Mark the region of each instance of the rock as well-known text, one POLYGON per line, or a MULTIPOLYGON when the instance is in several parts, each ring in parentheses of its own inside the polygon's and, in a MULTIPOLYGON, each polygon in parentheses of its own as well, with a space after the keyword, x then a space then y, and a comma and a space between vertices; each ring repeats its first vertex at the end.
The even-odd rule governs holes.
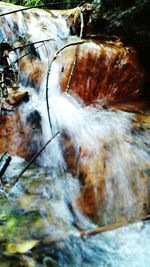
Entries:
MULTIPOLYGON (((115 42, 107 43, 109 42, 96 42, 88 41, 83 44, 76 46, 72 46, 67 48, 62 51, 61 57, 63 64, 62 72, 60 74, 60 83, 62 91, 74 92, 82 98, 86 104, 91 104, 94 100, 98 99, 117 100, 133 99, 139 97, 141 94, 144 81, 144 73, 138 61, 137 53, 133 48, 125 47, 121 43, 115 42), (72 67, 75 61, 75 65, 72 77, 70 77, 72 71, 72 67), (67 88, 68 83, 69 79, 70 79, 69 90, 67 88)), ((59 59, 58 62, 59 65, 59 59)))
POLYGON ((18 105, 24 101, 28 101, 29 99, 29 95, 27 91, 23 92, 14 92, 8 95, 7 99, 6 97, 6 102, 7 102, 12 105, 14 106, 18 105))
POLYGON ((128 194, 126 190, 126 185, 121 181, 122 177, 118 178, 113 176, 113 172, 111 168, 109 168, 109 178, 108 176, 109 156, 110 158, 109 152, 104 149, 104 150, 95 157, 89 157, 86 160, 86 164, 79 164, 79 178, 82 184, 80 193, 77 198, 76 201, 78 207, 82 212, 85 215, 91 219, 95 223, 100 225, 104 225, 121 221, 125 219, 127 221, 131 219, 135 219, 137 217, 141 217, 146 215, 148 211, 148 176, 141 170, 136 170, 130 166, 129 172, 131 177, 126 177, 126 179, 129 179, 130 193, 132 197, 129 201, 128 196, 123 194, 128 194), (139 190, 138 183, 140 183, 140 188, 139 190))
POLYGON ((91 219, 95 223, 102 225, 119 222, 123 220, 127 221, 144 217, 147 213, 149 208, 148 197, 148 187, 149 179, 147 174, 150 167, 149 162, 144 158, 144 163, 140 163, 145 153, 149 154, 149 144, 145 142, 145 143, 139 140, 139 135, 142 141, 142 134, 148 134, 148 131, 150 123, 150 116, 146 115, 136 114, 132 123, 131 134, 127 133, 124 137, 124 140, 122 144, 118 143, 117 138, 113 137, 108 140, 101 140, 97 145, 97 152, 89 152, 86 148, 81 146, 79 151, 75 150, 73 143, 64 133, 63 137, 64 151, 64 156, 67 163, 68 169, 72 174, 77 176, 80 182, 80 192, 76 199, 76 203, 79 209, 83 214, 91 219), (119 164, 121 164, 121 169, 123 172, 119 174, 119 164), (133 146, 135 148, 135 154, 137 150, 136 158, 134 152, 132 153, 133 146), (121 177, 125 172, 125 178, 121 177), (65 145, 66 147, 66 154, 65 151, 65 145))
POLYGON ((83 158, 81 157, 79 167, 80 172, 79 175, 79 180, 80 178, 82 184, 81 191, 81 192, 77 199, 77 204, 80 209, 83 213, 84 214, 89 217, 95 222, 99 222, 99 213, 101 213, 102 212, 105 198, 106 185, 105 184, 105 159, 106 153, 105 148, 103 152, 102 150, 97 156, 98 157, 94 157, 94 155, 87 155, 86 158, 86 165, 84 162, 84 155, 83 158))
POLYGON ((18 112, 16 111, 14 112, 12 112, 6 113, 1 116, 0 125, 0 153, 2 153, 6 151, 10 153, 11 154, 18 155, 24 158, 28 158, 28 156, 32 156, 31 155, 30 151, 27 151, 26 149, 29 143, 30 140, 31 142, 31 137, 29 129, 26 125, 24 128, 21 124, 20 116, 18 112))
MULTIPOLYGON (((121 101, 114 101, 107 103, 107 108, 113 110, 122 110, 128 112, 138 113, 139 114, 144 112, 146 113, 149 108, 148 102, 144 99, 145 100, 138 99, 137 100, 121 101)), ((99 101, 94 103, 93 104, 94 107, 98 107, 98 109, 100 105, 103 105, 103 103, 99 103, 99 101)))
POLYGON ((31 63, 30 59, 27 57, 25 58, 23 58, 20 63, 20 70, 23 74, 23 79, 21 80, 22 84, 27 85, 29 85, 36 89, 38 91, 39 88, 45 72, 45 67, 43 63, 37 59, 35 63, 33 64, 35 65, 34 68, 29 69, 29 67, 31 63))
MULTIPOLYGON (((22 122, 19 111, 17 109, 14 111, 9 112, 7 111, 3 112, 0 117, 0 153, 3 153, 7 151, 9 153, 13 155, 17 155, 28 160, 34 156, 40 146, 41 142, 40 125, 37 126, 37 120, 36 123, 37 128, 36 126, 35 128, 35 122, 28 117, 26 121, 27 122, 22 123, 22 122), (38 126, 38 131, 37 129, 38 126)), ((31 116, 32 118, 32 113, 31 116)))

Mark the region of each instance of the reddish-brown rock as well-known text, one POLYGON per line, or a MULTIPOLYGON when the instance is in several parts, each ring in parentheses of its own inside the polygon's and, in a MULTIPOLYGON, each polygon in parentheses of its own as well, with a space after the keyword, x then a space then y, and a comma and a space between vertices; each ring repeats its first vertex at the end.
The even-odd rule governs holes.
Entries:
POLYGON ((97 99, 116 100, 128 99, 135 98, 139 97, 141 93, 144 80, 144 73, 139 64, 137 55, 136 51, 132 48, 125 47, 119 42, 114 43, 92 42, 89 41, 77 46, 72 46, 65 48, 62 52, 61 57, 63 64, 63 69, 60 76, 60 82, 62 91, 66 91, 68 82, 73 65, 74 63, 75 67, 69 85, 69 91, 72 91, 76 93, 88 104, 97 99))
POLYGON ((29 147, 31 143, 32 137, 32 133, 31 129, 28 124, 24 125, 21 124, 21 121, 20 116, 18 111, 15 111, 11 112, 7 112, 0 117, 0 153, 8 152, 11 154, 20 156, 26 159, 28 159, 37 151, 32 151, 29 147))
MULTIPOLYGON (((120 155, 119 163, 126 166, 127 155, 130 159, 132 164, 127 164, 127 176, 126 178, 129 184, 129 190, 127 185, 120 175, 118 178, 114 176, 114 166, 111 165, 112 161, 112 157, 116 157, 115 153, 111 155, 111 148, 116 144, 116 154, 119 148, 118 148, 114 136, 108 140, 101 140, 97 145, 97 152, 88 151, 85 147, 81 146, 79 151, 75 150, 72 140, 64 134, 64 138, 63 142, 64 146, 64 156, 68 166, 68 170, 77 176, 81 183, 80 191, 76 199, 76 203, 80 211, 94 222, 100 224, 115 223, 123 220, 128 221, 128 220, 143 217, 147 214, 148 206, 148 178, 145 171, 150 166, 145 158, 145 164, 140 166, 141 162, 134 163, 132 152, 130 149, 121 154, 120 155), (128 200, 128 189, 133 198, 128 200)), ((132 123, 132 129, 139 132, 141 125, 147 129, 149 122, 149 116, 137 115, 132 123)), ((122 146, 122 150, 126 144, 128 147, 128 142, 134 143, 134 136, 125 136, 127 143, 122 146)), ((117 158, 115 168, 119 168, 117 158)), ((141 149, 145 150, 145 143, 141 149)))

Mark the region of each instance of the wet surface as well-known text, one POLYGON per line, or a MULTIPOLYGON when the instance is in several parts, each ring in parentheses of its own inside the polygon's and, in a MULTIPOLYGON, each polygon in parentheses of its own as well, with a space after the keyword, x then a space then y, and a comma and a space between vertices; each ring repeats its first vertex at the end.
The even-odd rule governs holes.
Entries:
MULTIPOLYGON (((146 216, 150 209, 150 113, 145 104, 137 101, 121 102, 122 96, 138 96, 142 89, 143 79, 143 71, 138 62, 135 50, 129 51, 117 44, 99 44, 90 42, 81 45, 75 62, 75 46, 71 55, 61 53, 61 57, 50 65, 56 51, 70 42, 77 42, 79 38, 72 39, 69 35, 69 31, 65 19, 58 14, 54 15, 43 10, 32 10, 19 13, 15 13, 5 17, 1 17, 2 33, 7 42, 13 43, 18 52, 17 56, 21 58, 19 66, 19 81, 21 85, 30 95, 29 102, 21 104, 18 109, 20 113, 5 113, 7 123, 0 125, 2 138, 0 144, 1 151, 5 153, 6 147, 12 156, 12 160, 2 180, 3 184, 0 188, 0 267, 49 267, 53 266, 72 267, 149 267, 150 253, 150 223, 142 221, 111 231, 93 236, 81 235, 81 230, 95 229, 100 226, 122 221, 126 222, 136 217, 146 216), (13 155, 15 154, 27 159, 44 145, 52 134, 58 131, 60 132, 60 136, 47 146, 43 153, 38 158, 37 162, 28 169, 9 191, 9 186, 15 180, 28 163, 24 160, 13 155), (64 77, 65 71, 70 78, 70 70, 64 67, 63 57, 73 63, 78 63, 75 69, 75 77, 70 86, 70 94, 62 93, 59 86, 60 74, 64 77), (46 99, 46 79, 48 83, 48 98, 52 126, 50 127, 47 114, 46 99), (114 94, 115 99, 119 96, 120 102, 108 103, 106 99, 114 94), (94 49, 102 53, 100 61, 94 49), (104 87, 98 92, 98 87, 101 80, 104 87), (89 107, 84 104, 83 99, 93 104, 89 107), (47 67, 51 67, 50 74, 47 78, 47 67), (97 96, 104 99, 93 102, 97 96), (71 92, 71 85, 74 85, 75 93, 71 92), (81 81, 81 88, 77 86, 79 81, 78 76, 81 81), (88 101, 88 95, 93 88, 92 94, 88 101), (28 125, 27 131, 21 126, 28 125), (101 68, 101 73, 97 67, 98 63, 101 68), (86 73, 81 71, 84 65, 86 73), (25 45, 27 48, 16 48, 25 45), (85 56, 85 60, 81 61, 83 55, 85 56), (83 82, 85 74, 87 79, 83 82), (118 82, 120 87, 115 87, 118 82), (32 46, 26 46, 30 42, 32 46), (127 74, 122 76, 122 72, 127 74)), ((1 12, 14 10, 14 5, 2 4, 1 12)), ((14 65, 16 59, 12 54, 9 58, 14 65)))
MULTIPOLYGON (((0 250, 1 266, 7 267, 12 266, 33 266, 37 267, 48 266, 88 266, 92 266, 99 267, 104 266, 117 267, 115 266, 147 267, 150 257, 150 239, 149 241, 150 226, 149 221, 135 223, 118 229, 94 236, 84 236, 80 237, 80 229, 86 230, 97 228, 97 225, 92 223, 92 221, 83 215, 77 207, 73 205, 81 189, 81 184, 77 177, 74 177, 70 174, 61 170, 58 172, 47 167, 40 167, 33 165, 23 175, 7 195, 7 200, 3 194, 3 190, 1 190, 0 201, 0 250)), ((133 123, 133 129, 134 142, 137 143, 139 138, 145 138, 145 133, 142 137, 141 130, 139 135, 138 129, 143 127, 143 132, 149 134, 149 116, 139 114, 133 123)), ((8 168, 4 178, 5 182, 12 182, 25 166, 27 162, 21 158, 13 157, 11 164, 8 168)), ((148 143, 143 142, 144 149, 149 149, 148 143)), ((149 171, 147 167, 145 170, 149 178, 149 171)))

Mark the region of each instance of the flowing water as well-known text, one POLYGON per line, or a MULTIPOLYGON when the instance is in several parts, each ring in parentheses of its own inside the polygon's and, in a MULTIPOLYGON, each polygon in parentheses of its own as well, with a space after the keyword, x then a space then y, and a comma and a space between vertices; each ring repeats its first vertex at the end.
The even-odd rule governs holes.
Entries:
MULTIPOLYGON (((0 17, 1 25, 1 34, 5 41, 16 47, 31 43, 32 47, 27 45, 25 49, 18 49, 10 53, 9 59, 15 69, 19 67, 18 76, 22 90, 29 90, 30 100, 19 107, 21 118, 23 124, 34 116, 39 119, 39 124, 35 121, 35 130, 31 146, 37 146, 38 149, 50 139, 57 132, 61 133, 47 147, 39 157, 35 165, 29 168, 8 194, 9 201, 5 200, 1 191, 0 239, 2 244, 0 252, 1 266, 93 266, 97 267, 106 266, 140 266, 144 267, 149 266, 150 256, 150 227, 149 222, 140 222, 105 233, 94 236, 80 236, 80 230, 94 229, 101 225, 111 224, 123 220, 127 221, 145 215, 145 208, 149 205, 148 200, 149 152, 149 125, 141 123, 138 129, 133 126, 139 123, 136 114, 121 111, 103 110, 84 105, 82 100, 67 93, 62 93, 59 84, 59 79, 62 68, 62 58, 60 52, 57 60, 53 61, 54 53, 67 44, 79 40, 69 36, 69 30, 63 17, 41 10, 31 10, 0 17), (77 200, 82 192, 84 182, 79 179, 81 170, 85 170, 93 191, 96 205, 95 216, 87 216, 80 207, 77 200), (76 158, 75 173, 68 170, 64 144, 67 140, 63 137, 64 133, 69 138, 74 149, 74 154, 76 158), (99 179, 104 180, 104 191, 103 202, 99 193, 99 179), (51 125, 49 123, 46 101, 46 84, 48 80, 48 96, 51 125), (17 64, 12 63, 22 56, 22 60, 17 64), (47 72, 50 65, 52 69, 47 77, 47 72), (41 41, 41 43, 32 44, 41 41)), ((13 156, 12 162, 7 171, 5 178, 8 182, 12 181, 20 172, 26 164, 25 160, 13 156)), ((2 13, 13 10, 14 6, 3 5, 2 13)), ((89 43, 94 48, 95 44, 89 43)))

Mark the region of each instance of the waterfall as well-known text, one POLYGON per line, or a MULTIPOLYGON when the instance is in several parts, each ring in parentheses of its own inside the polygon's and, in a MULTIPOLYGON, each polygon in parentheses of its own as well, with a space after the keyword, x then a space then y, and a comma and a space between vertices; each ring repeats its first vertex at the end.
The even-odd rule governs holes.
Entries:
MULTIPOLYGON (((43 166, 48 167, 55 172, 62 171, 69 172, 65 152, 65 143, 69 139, 74 150, 74 156, 76 159, 76 169, 75 180, 79 177, 82 172, 85 174, 85 179, 78 183, 79 188, 78 193, 74 198, 76 214, 85 215, 84 220, 88 214, 92 222, 99 224, 106 224, 113 223, 123 218, 131 219, 146 213, 142 205, 147 205, 146 178, 142 179, 144 167, 149 164, 149 160, 147 152, 142 147, 142 137, 138 146, 132 136, 132 130, 133 122, 137 120, 135 114, 119 111, 105 110, 88 106, 78 97, 66 92, 62 92, 60 86, 60 77, 63 67, 63 56, 61 52, 57 56, 56 60, 53 60, 55 54, 59 49, 72 42, 78 42, 79 38, 74 38, 70 36, 69 29, 63 16, 42 10, 31 10, 16 13, 6 16, 0 18, 1 30, 4 37, 4 41, 11 44, 15 49, 11 54, 11 63, 14 69, 13 62, 22 57, 18 64, 18 81, 22 89, 28 91, 30 96, 29 102, 22 104, 19 108, 22 123, 26 123, 27 118, 36 111, 41 118, 42 140, 43 145, 57 132, 61 134, 45 150, 37 162, 43 166), (84 186, 81 184, 87 184, 88 191, 90 187, 94 198, 95 216, 92 215, 85 211, 84 205, 86 205, 83 195, 85 195, 84 186), (52 127, 51 129, 49 123, 46 102, 46 82, 48 77, 48 95, 49 109, 52 127), (51 66, 49 77, 47 76, 48 69, 51 66), (17 48, 25 45, 32 44, 23 48, 17 48)), ((86 47, 96 47, 96 45, 89 42, 86 47)), ((3 6, 2 12, 8 11, 8 6, 3 6)), ((10 5, 10 11, 16 8, 10 5)), ((59 180, 60 186, 65 185, 59 180)), ((84 52, 84 43, 81 46, 84 52)), ((35 134, 35 139, 38 139, 38 135, 35 134)), ((38 145, 40 148, 41 144, 39 141, 38 145)))

